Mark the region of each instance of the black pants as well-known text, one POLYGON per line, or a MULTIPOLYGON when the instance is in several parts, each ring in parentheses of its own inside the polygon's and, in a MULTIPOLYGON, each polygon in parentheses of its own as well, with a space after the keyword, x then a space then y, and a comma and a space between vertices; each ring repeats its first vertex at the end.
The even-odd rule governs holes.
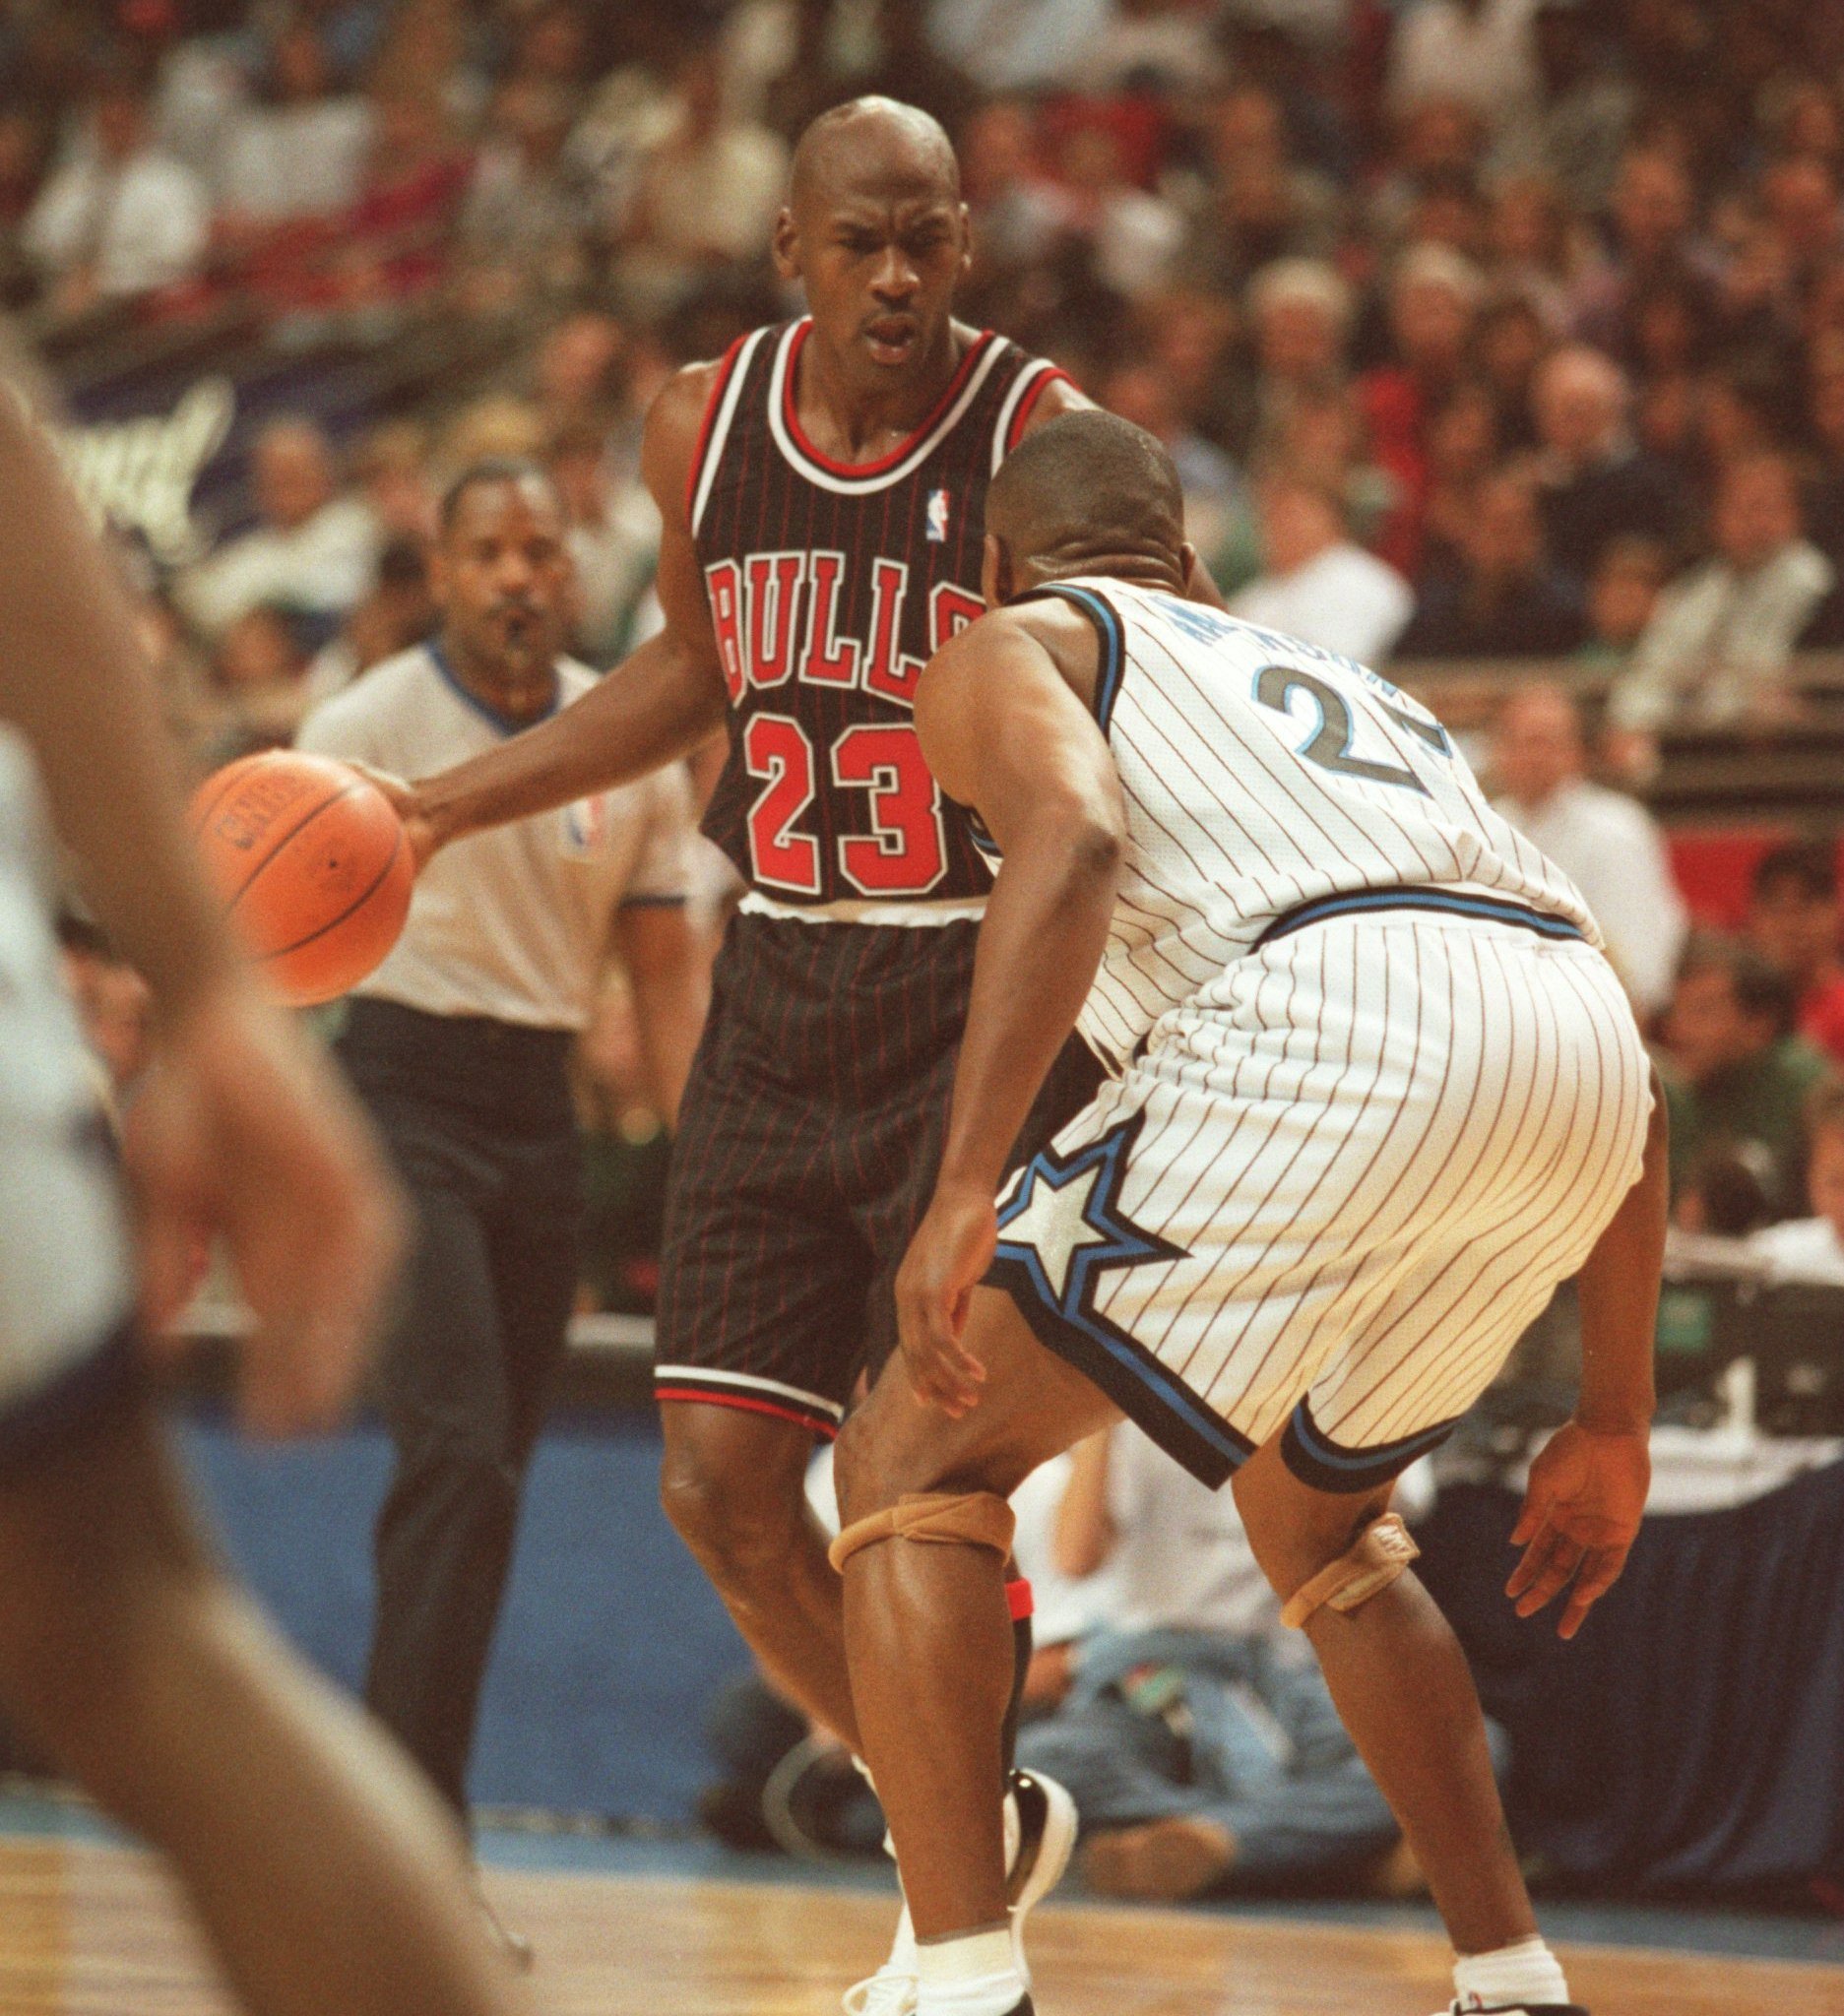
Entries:
POLYGON ((380 1361, 379 1396, 398 1461, 376 1532, 377 1608, 366 1699, 457 1809, 466 1814, 466 1777, 481 1685, 510 1563, 524 1478, 562 1353, 577 1281, 581 1169, 566 1076, 569 1037, 473 1019, 432 1017, 383 1002, 356 1001, 338 1049, 391 1152, 415 1210, 415 1235, 404 1306, 380 1361))

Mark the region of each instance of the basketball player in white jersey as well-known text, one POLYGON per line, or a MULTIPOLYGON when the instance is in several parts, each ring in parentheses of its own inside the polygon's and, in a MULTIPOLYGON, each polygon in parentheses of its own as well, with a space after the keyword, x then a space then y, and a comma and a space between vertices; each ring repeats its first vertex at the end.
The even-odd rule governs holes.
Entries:
POLYGON ((171 762, 127 606, 44 446, 0 380, 0 489, 8 514, 0 554, 0 1704, 117 1818, 171 1858, 242 2009, 273 2016, 509 2016, 531 2007, 489 1947, 465 1886, 461 1836, 395 1746, 281 1644, 200 1534, 147 1387, 142 1317, 169 1313, 200 1237, 221 1234, 255 1324, 241 1351, 245 1417, 274 1433, 327 1424, 356 1377, 396 1245, 396 1208, 353 1103, 248 974, 186 844, 171 762), (78 864, 87 900, 151 987, 156 1058, 130 1123, 132 1229, 45 917, 46 863, 33 769, 57 834, 78 864))
POLYGON ((1534 1465, 1510 1592, 1526 1616, 1566 1591, 1564 1637, 1620 1573, 1645 1504, 1653 1325, 1664 1232, 1664 1122, 1637 1029, 1579 894, 1499 817, 1428 711, 1356 663, 1181 600, 1188 565, 1176 472, 1156 441, 1111 415, 1083 412, 1044 427, 998 472, 986 505, 986 616, 934 656, 917 694, 917 726, 941 788, 980 816, 1002 860, 983 924, 940 1177, 898 1282, 901 1351, 838 1445, 848 1651, 861 1735, 890 1821, 921 1950, 920 2016, 1028 2016, 1032 2003, 1006 1932, 1002 1857, 985 1773, 1006 1697, 1005 1495, 1045 1457, 1125 1414, 1204 1480, 1232 1480, 1256 1558, 1318 1654, 1339 1710, 1427 1872, 1457 1951, 1454 2010, 1580 2016, 1535 1922, 1497 1802, 1478 1701, 1458 1642, 1408 1568, 1415 1546, 1388 1508, 1395 1476, 1452 1428, 1562 1278, 1579 1275, 1585 1364, 1578 1412, 1534 1465), (1102 1093, 999 1192, 1007 1144, 1072 1024, 1112 1066, 1102 1093))

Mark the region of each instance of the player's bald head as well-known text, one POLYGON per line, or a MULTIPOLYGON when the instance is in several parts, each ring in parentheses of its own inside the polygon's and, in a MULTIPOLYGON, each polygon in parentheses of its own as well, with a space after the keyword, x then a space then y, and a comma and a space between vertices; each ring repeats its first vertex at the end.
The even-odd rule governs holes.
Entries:
POLYGON ((858 97, 819 115, 804 130, 795 148, 790 176, 789 208, 796 214, 852 196, 874 193, 934 194, 957 203, 960 195, 959 165, 951 142, 938 121, 921 109, 885 96, 858 97))
POLYGON ((1016 593, 1039 582, 1089 572, 1142 576, 1150 572, 1174 578, 1181 587, 1188 571, 1181 487, 1172 457, 1154 435, 1116 415, 1092 409, 1061 415, 1030 434, 1002 465, 987 490, 985 528, 1002 550, 1012 576, 1007 592, 1016 593))

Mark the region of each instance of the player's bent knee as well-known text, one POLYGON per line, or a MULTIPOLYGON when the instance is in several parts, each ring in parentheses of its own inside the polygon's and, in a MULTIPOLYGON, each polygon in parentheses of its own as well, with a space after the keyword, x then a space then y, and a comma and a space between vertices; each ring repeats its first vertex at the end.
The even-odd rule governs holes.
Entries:
POLYGON ((1326 1607, 1345 1614, 1357 1610, 1398 1581, 1421 1552, 1400 1516, 1390 1511, 1371 1520, 1345 1552, 1304 1581, 1286 1601, 1282 1613, 1283 1623, 1292 1629, 1304 1629, 1317 1612, 1326 1607))
MULTIPOLYGON (((669 1424, 662 1469, 661 1501, 669 1523, 713 1575, 745 1572, 753 1561, 784 1561, 807 1525, 803 1470, 810 1443, 804 1435, 789 1435, 786 1449, 778 1443, 765 1446, 756 1437, 726 1432, 727 1422, 694 1422, 687 1418, 669 1424)), ((668 1409, 668 1415, 721 1415, 719 1409, 668 1409)))
POLYGON ((917 1544, 973 1545, 993 1551, 1008 1559, 1016 1521, 1007 1501, 991 1492, 904 1494, 897 1502, 848 1524, 833 1544, 829 1554, 834 1567, 842 1572, 853 1557, 867 1548, 893 1540, 917 1544))

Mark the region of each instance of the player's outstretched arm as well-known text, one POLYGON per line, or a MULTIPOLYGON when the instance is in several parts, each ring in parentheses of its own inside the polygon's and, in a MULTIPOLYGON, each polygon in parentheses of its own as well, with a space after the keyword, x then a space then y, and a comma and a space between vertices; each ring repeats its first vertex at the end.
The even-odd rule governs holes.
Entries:
POLYGON ((452 840, 629 782, 694 750, 722 726, 727 707, 724 675, 688 516, 686 490, 715 367, 704 365, 683 370, 658 397, 647 418, 642 472, 665 521, 656 586, 666 625, 579 701, 483 755, 392 794, 406 819, 419 860, 452 840))
POLYGON ((1668 1124, 1663 1091, 1653 1073, 1651 1113, 1640 1175, 1602 1234, 1578 1280, 1583 1354, 1582 1384, 1574 1418, 1555 1436, 1533 1464, 1523 1514, 1511 1540, 1526 1550, 1507 1587, 1520 1616, 1533 1616, 1566 1589, 1569 1595, 1558 1630, 1572 1639, 1594 1604, 1619 1578, 1641 1523, 1650 1480, 1648 1433, 1655 1404, 1653 1369, 1657 1310, 1668 1211, 1667 1172, 1668 1124))
POLYGON ((363 1125, 330 1070, 258 991, 199 875, 184 836, 175 772, 122 592, 40 439, 17 406, 0 396, 0 495, 8 499, 8 537, 0 543, 0 718, 19 727, 37 757, 56 828, 83 867, 85 892, 118 945, 151 983, 157 1014, 157 1067, 136 1109, 145 1276, 154 1314, 166 1314, 201 1231, 221 1230, 258 1325, 245 1354, 244 1398, 252 1418, 277 1429, 325 1421, 350 1390, 397 1244, 397 1208, 363 1125))
MULTIPOLYGON (((945 792, 979 812, 1004 856, 981 928, 968 1017, 955 1082, 946 1145, 932 1204, 900 1272, 896 1294, 906 1360, 919 1394, 957 1415, 975 1403, 983 1370, 958 1342, 967 1298, 988 1264, 996 1234, 994 1205, 1008 1154, 1094 980, 1107 942, 1126 835, 1123 795, 1106 739, 1033 626, 1056 625, 1057 613, 1000 611, 984 618, 936 654, 919 685, 915 719, 924 755, 945 792)), ((1095 641, 1081 617, 1067 619, 1092 657, 1095 641)))

